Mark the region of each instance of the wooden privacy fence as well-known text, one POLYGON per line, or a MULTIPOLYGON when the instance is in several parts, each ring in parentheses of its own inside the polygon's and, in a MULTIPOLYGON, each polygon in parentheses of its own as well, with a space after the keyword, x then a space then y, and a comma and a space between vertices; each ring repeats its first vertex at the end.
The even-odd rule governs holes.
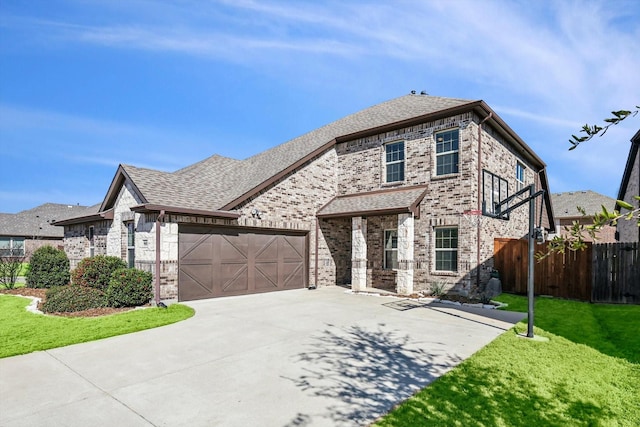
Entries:
POLYGON ((593 285, 591 302, 630 303, 640 304, 640 270, 638 243, 593 244, 593 285))
MULTIPOLYGON (((534 271, 534 291, 536 295, 542 295, 596 302, 627 303, 640 303, 640 265, 638 261, 638 243, 593 244, 589 243, 584 251, 567 251, 563 254, 553 254, 540 261, 535 260, 534 271)), ((494 268, 499 271, 503 289, 508 292, 527 293, 527 272, 528 246, 526 240, 508 239, 494 239, 494 268)), ((546 251, 548 243, 536 245, 535 252, 546 251)))

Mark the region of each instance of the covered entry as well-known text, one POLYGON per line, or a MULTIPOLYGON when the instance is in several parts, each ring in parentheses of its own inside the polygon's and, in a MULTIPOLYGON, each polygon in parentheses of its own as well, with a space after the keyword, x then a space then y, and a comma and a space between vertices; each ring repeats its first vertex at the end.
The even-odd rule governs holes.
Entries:
POLYGON ((283 233, 282 231, 264 231, 192 226, 179 226, 179 258, 178 297, 181 301, 303 288, 307 286, 307 239, 306 234, 283 233))

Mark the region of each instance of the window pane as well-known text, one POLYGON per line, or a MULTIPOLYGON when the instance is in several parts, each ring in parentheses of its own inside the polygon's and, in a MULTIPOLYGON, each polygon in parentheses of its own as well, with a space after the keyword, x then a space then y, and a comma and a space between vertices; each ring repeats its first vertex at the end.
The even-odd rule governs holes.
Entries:
POLYGON ((8 238, 0 238, 0 249, 10 249, 11 245, 11 240, 8 238))
POLYGON ((128 250, 128 267, 130 268, 134 268, 135 264, 135 249, 131 248, 129 249, 128 250))
POLYGON ((385 251, 385 268, 388 269, 396 269, 398 268, 397 263, 397 252, 398 251, 395 250, 391 251, 385 251))
POLYGON ((397 231, 395 230, 386 230, 385 233, 385 249, 397 249, 397 231))
POLYGON ((458 153, 453 153, 449 154, 442 154, 437 157, 437 175, 443 175, 450 174, 458 172, 458 153))
POLYGON ((405 158, 404 147, 404 142, 397 142, 399 143, 388 144, 385 146, 386 154, 386 182, 404 181, 404 162, 405 158))
POLYGON ((448 271, 457 272, 457 258, 458 236, 458 228, 438 228, 435 232, 435 244, 436 246, 435 267, 437 271, 448 271))
POLYGON ((457 251, 437 251, 436 254, 436 270, 441 271, 448 271, 457 272, 457 251))
POLYGON ((131 247, 135 245, 135 233, 134 224, 132 223, 128 223, 127 226, 127 230, 128 234, 127 239, 128 237, 128 246, 131 247))
POLYGON ((459 143, 458 137, 459 133, 458 129, 442 132, 435 134, 436 142, 436 151, 437 155, 436 166, 436 175, 442 175, 457 173, 458 171, 458 165, 459 159, 458 155, 459 143))
POLYGON ((386 182, 404 181, 404 162, 400 163, 396 163, 387 165, 387 171, 386 182))

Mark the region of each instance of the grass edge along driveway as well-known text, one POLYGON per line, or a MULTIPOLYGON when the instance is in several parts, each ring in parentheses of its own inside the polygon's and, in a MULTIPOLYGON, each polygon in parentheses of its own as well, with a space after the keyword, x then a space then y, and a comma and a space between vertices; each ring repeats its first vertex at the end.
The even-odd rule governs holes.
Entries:
MULTIPOLYGON (((640 341, 637 331, 640 320, 640 306, 598 305, 571 301, 540 298, 536 300, 535 325, 543 325, 551 331, 536 327, 535 334, 549 338, 549 342, 539 342, 519 337, 527 330, 524 322, 502 335, 451 371, 403 403, 377 422, 376 426, 524 426, 534 425, 555 426, 640 426, 640 354, 635 353, 640 341)), ((526 311, 526 298, 508 295, 500 298, 507 301, 511 310, 526 311)))
POLYGON ((0 295, 0 358, 7 357, 76 344, 153 328, 170 324, 192 317, 195 312, 192 308, 179 304, 174 304, 165 309, 159 308, 145 308, 101 317, 79 318, 70 318, 30 313, 25 308, 30 302, 29 298, 6 295, 0 295))

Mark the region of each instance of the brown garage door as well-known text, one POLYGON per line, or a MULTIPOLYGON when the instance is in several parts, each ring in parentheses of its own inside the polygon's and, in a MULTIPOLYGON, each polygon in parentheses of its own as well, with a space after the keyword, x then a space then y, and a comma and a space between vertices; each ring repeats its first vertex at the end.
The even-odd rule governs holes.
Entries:
POLYGON ((304 288, 307 283, 307 262, 306 235, 300 235, 238 230, 187 226, 181 226, 179 236, 179 271, 178 296, 181 301, 291 289, 304 288))

